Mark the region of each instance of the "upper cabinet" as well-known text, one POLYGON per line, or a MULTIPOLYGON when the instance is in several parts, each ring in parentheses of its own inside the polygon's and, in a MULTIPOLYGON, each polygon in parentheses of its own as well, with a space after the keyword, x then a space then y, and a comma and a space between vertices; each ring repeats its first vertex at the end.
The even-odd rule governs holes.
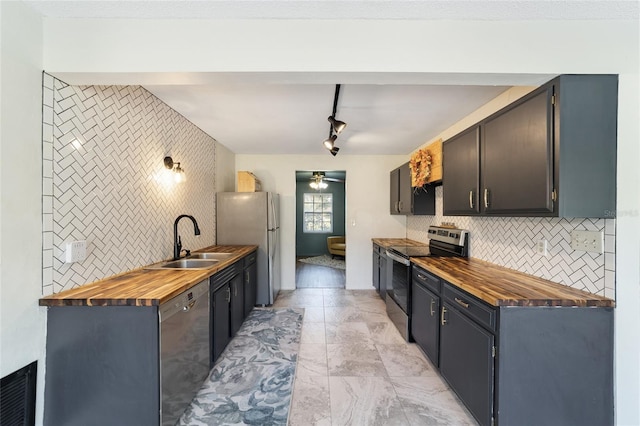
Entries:
POLYGON ((408 162, 390 172, 390 214, 395 215, 431 215, 435 214, 435 189, 430 186, 423 188, 413 188, 411 185, 411 172, 408 162))
POLYGON ((562 75, 447 141, 443 144, 443 206, 445 215, 548 216, 573 217, 615 217, 617 97, 617 75, 562 75))
POLYGON ((479 197, 480 167, 479 159, 480 151, 480 133, 479 126, 475 126, 446 142, 443 147, 443 155, 447 162, 443 170, 443 183, 447 182, 443 192, 443 203, 446 215, 474 215, 480 213, 479 197))

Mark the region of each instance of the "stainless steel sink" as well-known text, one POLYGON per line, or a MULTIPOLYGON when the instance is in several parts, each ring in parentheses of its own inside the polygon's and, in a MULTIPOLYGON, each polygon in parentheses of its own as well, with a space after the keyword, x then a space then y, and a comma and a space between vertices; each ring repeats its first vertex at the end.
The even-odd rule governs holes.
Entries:
POLYGON ((206 252, 202 253, 193 253, 186 258, 191 259, 208 259, 225 260, 235 255, 232 253, 225 253, 209 252, 206 252))
POLYGON ((147 269, 208 269, 214 267, 220 260, 212 259, 207 260, 201 259, 180 259, 178 260, 170 261, 162 264, 154 265, 144 268, 147 269))

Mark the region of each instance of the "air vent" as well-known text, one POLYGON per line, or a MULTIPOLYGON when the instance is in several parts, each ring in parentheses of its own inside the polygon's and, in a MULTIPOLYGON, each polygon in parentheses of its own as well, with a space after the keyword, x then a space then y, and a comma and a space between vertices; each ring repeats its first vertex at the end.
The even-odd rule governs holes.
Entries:
POLYGON ((37 362, 34 362, 19 370, 4 377, 0 381, 0 425, 5 426, 33 426, 35 423, 35 402, 36 384, 37 362))

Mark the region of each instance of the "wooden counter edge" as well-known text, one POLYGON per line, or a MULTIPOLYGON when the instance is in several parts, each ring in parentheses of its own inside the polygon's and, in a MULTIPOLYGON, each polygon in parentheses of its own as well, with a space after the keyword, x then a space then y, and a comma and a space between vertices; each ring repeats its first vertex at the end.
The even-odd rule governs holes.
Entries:
POLYGON ((615 308, 615 300, 590 293, 586 291, 548 280, 529 274, 494 264, 480 259, 468 258, 463 260, 486 267, 488 271, 494 270, 498 273, 506 273, 521 277, 525 280, 539 281, 556 288, 560 291, 565 291, 581 297, 575 298, 560 297, 554 298, 495 298, 489 296, 475 286, 464 283, 449 273, 445 267, 434 265, 438 258, 427 258, 423 260, 419 258, 411 258, 412 263, 436 275, 455 286, 467 292, 489 304, 497 307, 520 306, 542 307, 546 306, 553 307, 602 307, 615 308))
MULTIPOLYGON (((55 307, 70 306, 157 306, 169 300, 215 274, 233 263, 257 250, 260 246, 254 245, 240 245, 234 246, 210 246, 193 251, 193 253, 204 252, 224 252, 232 247, 236 256, 226 259, 210 269, 192 270, 172 270, 163 271, 175 274, 182 273, 191 275, 184 282, 159 297, 150 298, 146 297, 113 298, 103 297, 80 297, 75 295, 79 292, 88 292, 97 291, 100 286, 118 279, 123 280, 117 285, 122 286, 128 285, 126 275, 137 275, 160 270, 151 270, 145 269, 156 263, 120 273, 89 283, 46 296, 39 299, 39 306, 55 307)), ((165 260, 157 263, 169 261, 165 260)))

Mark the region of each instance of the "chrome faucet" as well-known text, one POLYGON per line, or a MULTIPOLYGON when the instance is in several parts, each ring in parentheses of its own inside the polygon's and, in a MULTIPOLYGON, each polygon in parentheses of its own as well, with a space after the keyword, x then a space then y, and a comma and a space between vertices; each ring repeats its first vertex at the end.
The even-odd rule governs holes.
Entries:
POLYGON ((189 218, 193 222, 194 226, 194 235, 200 235, 200 230, 196 220, 193 216, 184 214, 177 217, 174 223, 174 260, 180 259, 180 254, 182 251, 181 237, 178 234, 178 222, 183 218, 189 218))

